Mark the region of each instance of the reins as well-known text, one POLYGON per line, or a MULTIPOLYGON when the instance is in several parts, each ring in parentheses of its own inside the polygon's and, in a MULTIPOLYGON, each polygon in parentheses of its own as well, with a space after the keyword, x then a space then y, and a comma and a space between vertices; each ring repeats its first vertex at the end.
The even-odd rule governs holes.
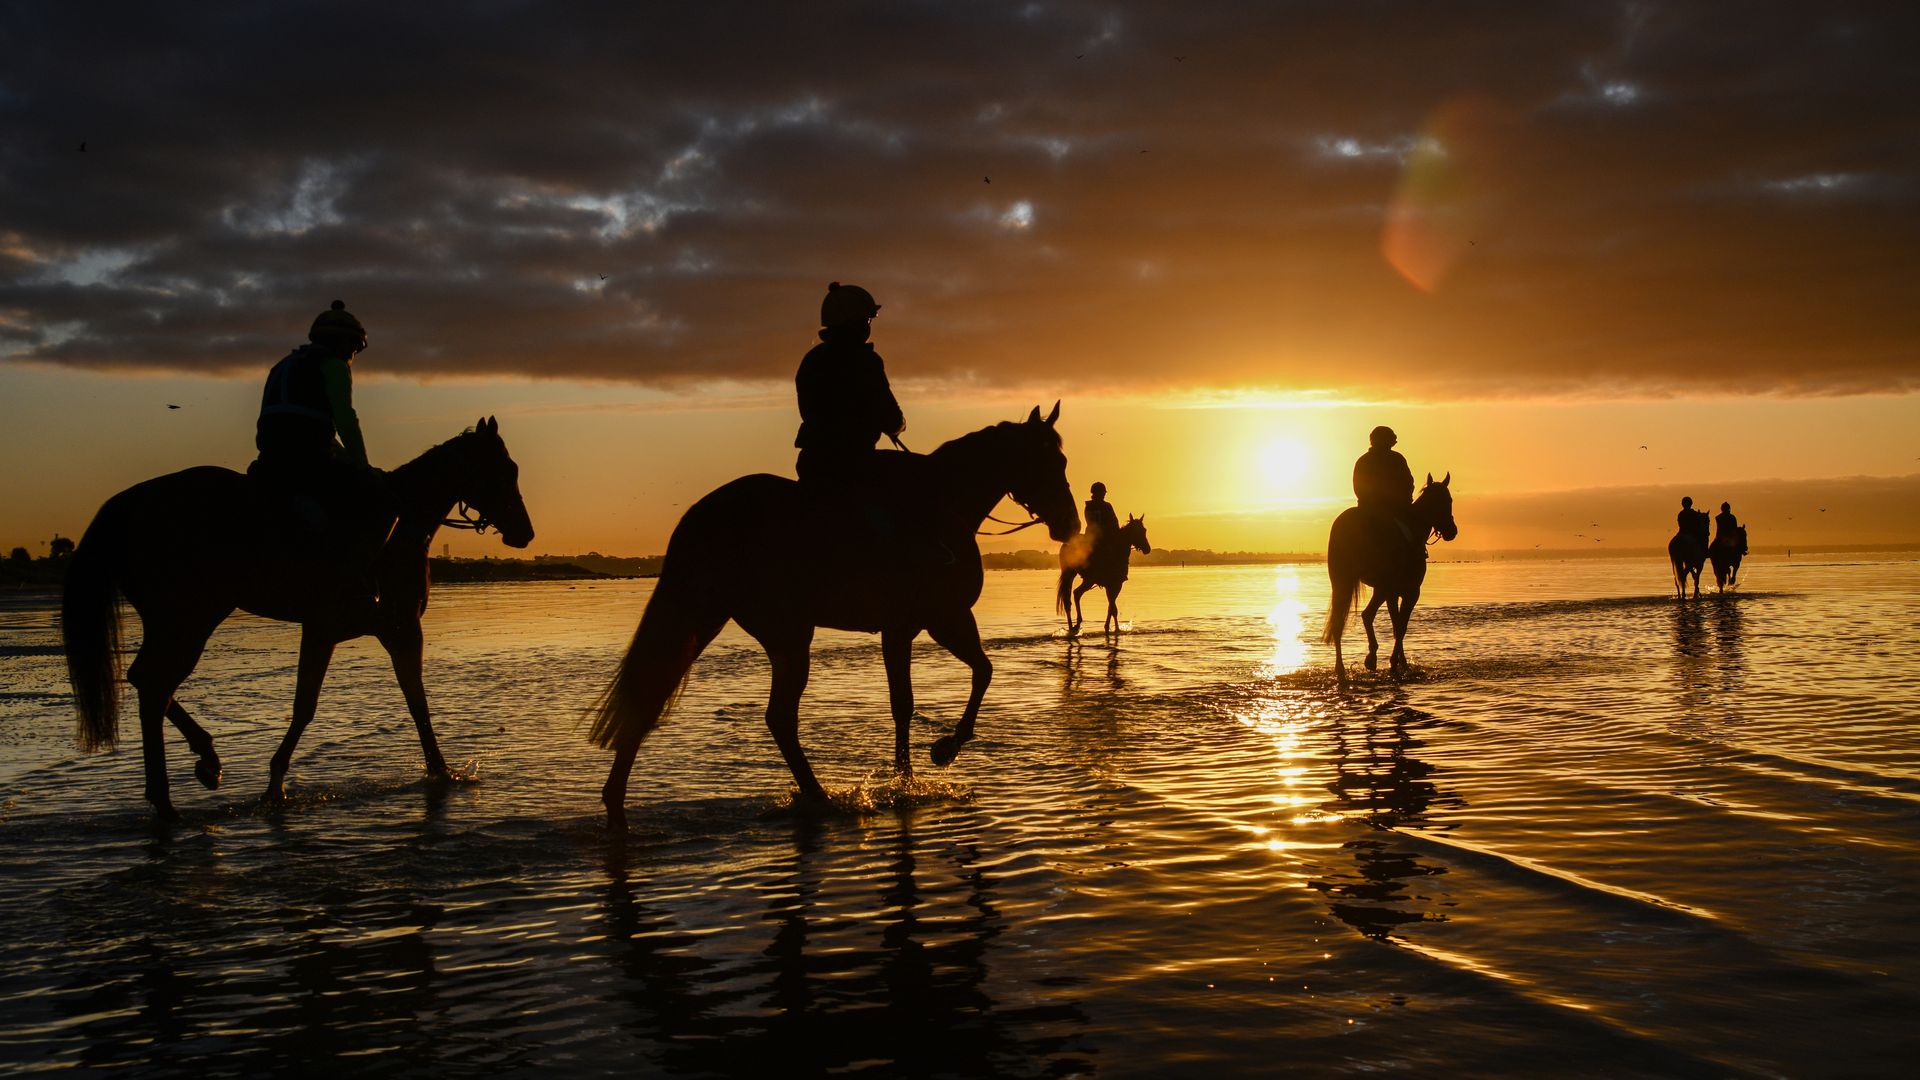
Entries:
POLYGON ((987 536, 1003 536, 1012 534, 1042 523, 1043 519, 1030 511, 1031 519, 1023 523, 1018 523, 1006 521, 991 514, 987 515, 987 520, 1013 527, 1000 531, 976 530, 976 535, 987 536))

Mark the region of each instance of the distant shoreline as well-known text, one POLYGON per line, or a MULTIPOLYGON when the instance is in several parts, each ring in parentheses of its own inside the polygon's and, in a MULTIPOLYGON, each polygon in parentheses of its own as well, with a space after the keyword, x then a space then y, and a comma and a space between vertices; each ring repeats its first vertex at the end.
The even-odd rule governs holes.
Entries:
MULTIPOLYGON (((430 581, 442 585, 517 582, 642 579, 658 577, 663 556, 625 557, 593 553, 577 556, 539 556, 529 559, 495 558, 430 558, 430 581)), ((1580 561, 1615 558, 1665 559, 1663 548, 1602 548, 1450 550, 1437 545, 1430 551, 1433 564, 1503 561, 1580 561)), ((1129 565, 1134 568, 1270 565, 1317 565, 1325 562, 1322 553, 1215 552, 1210 550, 1164 549, 1145 556, 1135 553, 1129 565)), ((43 558, 24 563, 0 561, 0 591, 16 594, 60 591, 66 561, 43 558)), ((1748 557, 1920 554, 1920 543, 1822 545, 1789 549, 1781 545, 1755 546, 1748 557)), ((983 552, 983 567, 988 570, 1058 570, 1058 557, 1055 551, 1026 549, 983 552)))

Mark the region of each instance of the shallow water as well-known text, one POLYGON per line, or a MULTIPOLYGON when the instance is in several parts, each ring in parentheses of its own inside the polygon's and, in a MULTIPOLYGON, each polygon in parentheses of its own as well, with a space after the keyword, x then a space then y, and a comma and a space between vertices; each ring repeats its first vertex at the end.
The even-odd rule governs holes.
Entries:
POLYGON ((1328 592, 1320 566, 1135 570, 1117 644, 1062 639, 1044 573, 992 573, 978 612, 997 671, 977 738, 949 770, 925 765, 926 746, 959 715, 966 670, 924 641, 916 653, 918 780, 890 780, 891 732, 876 640, 824 632, 817 641, 801 734, 836 806, 801 813, 763 722, 766 664, 736 629, 718 640, 635 769, 629 836, 609 836, 596 801, 607 757, 585 745, 580 713, 604 685, 650 592, 650 582, 469 586, 437 590, 428 617, 428 685, 444 750, 472 779, 427 785, 411 722, 376 645, 342 648, 280 810, 257 802, 291 702, 296 630, 243 617, 222 628, 181 699, 219 740, 226 786, 203 791, 177 738, 168 747, 180 826, 155 826, 142 800, 137 731, 114 754, 77 755, 51 605, 13 598, 0 615, 0 1070, 138 1065, 155 1074, 247 1075, 334 1063, 359 1073, 504 1070, 727 1074, 778 1061, 787 1071, 951 1075, 1398 1073, 1675 1075, 1904 1073, 1920 1045, 1920 562, 1754 560, 1744 593, 1675 604, 1657 560, 1436 564, 1408 646, 1415 668, 1403 682, 1362 674, 1343 698, 1318 635, 1328 592))

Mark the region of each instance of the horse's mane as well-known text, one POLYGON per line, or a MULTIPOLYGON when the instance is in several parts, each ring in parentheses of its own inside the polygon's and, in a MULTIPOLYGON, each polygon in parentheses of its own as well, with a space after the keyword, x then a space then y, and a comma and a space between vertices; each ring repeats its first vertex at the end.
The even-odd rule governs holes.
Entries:
MULTIPOLYGON (((958 437, 940 445, 927 456, 931 458, 951 458, 986 453, 996 449, 1005 442, 1007 437, 1027 426, 1027 421, 1002 421, 979 430, 958 437)), ((1059 448, 1062 444, 1061 436, 1055 428, 1048 425, 1046 429, 1051 438, 1053 448, 1059 448)))

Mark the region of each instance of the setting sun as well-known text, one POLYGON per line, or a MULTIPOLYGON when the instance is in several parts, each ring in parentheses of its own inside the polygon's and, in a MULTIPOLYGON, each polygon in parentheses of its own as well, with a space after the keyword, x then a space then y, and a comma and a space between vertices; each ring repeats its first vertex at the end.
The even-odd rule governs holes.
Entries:
POLYGON ((1309 494, 1305 489, 1314 458, 1310 450, 1298 440, 1290 437, 1281 437, 1267 441, 1257 456, 1257 470, 1258 489, 1261 495, 1271 498, 1293 498, 1309 494))

